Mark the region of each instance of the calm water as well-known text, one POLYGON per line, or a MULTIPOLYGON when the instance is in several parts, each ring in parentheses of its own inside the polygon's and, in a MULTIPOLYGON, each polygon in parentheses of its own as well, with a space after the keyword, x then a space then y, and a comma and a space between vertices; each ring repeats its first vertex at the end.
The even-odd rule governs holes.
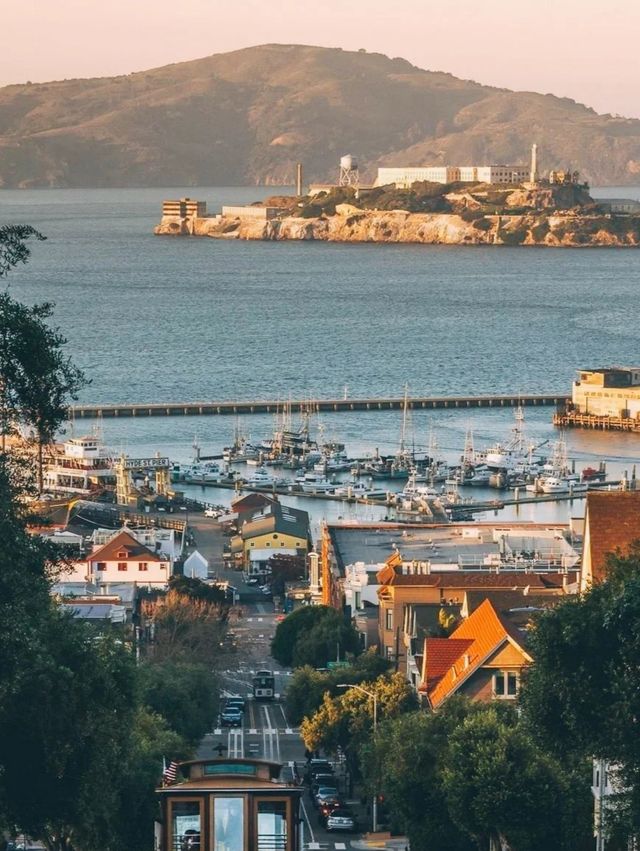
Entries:
MULTIPOLYGON (((415 394, 568 391, 576 367, 639 361, 640 325, 637 318, 640 254, 634 250, 569 250, 245 242, 153 237, 162 199, 186 194, 207 200, 212 211, 223 203, 245 203, 273 193, 267 188, 0 191, 0 223, 27 222, 47 235, 46 243, 34 243, 31 262, 10 276, 11 291, 24 301, 54 300, 58 323, 69 339, 69 352, 93 380, 82 396, 88 402, 125 402, 344 395, 401 395, 405 382, 415 394)), ((234 423, 221 417, 105 423, 106 440, 127 450, 160 449, 177 458, 189 457, 194 431, 207 451, 229 442, 234 423)), ((510 426, 510 412, 416 414, 413 424, 416 443, 424 445, 432 421, 445 455, 459 456, 467 426, 473 425, 480 445, 505 436, 510 426)), ((388 414, 323 417, 325 430, 346 442, 350 451, 391 450, 397 444, 399 416, 388 414)), ((640 438, 575 432, 569 436, 571 453, 581 463, 607 457, 615 470, 629 468, 638 454, 640 438)), ((553 437, 548 409, 528 413, 528 431, 540 440, 553 437)), ((270 419, 255 417, 244 425, 257 437, 272 428, 270 419)), ((639 197, 638 188, 595 192, 599 195, 639 197)))

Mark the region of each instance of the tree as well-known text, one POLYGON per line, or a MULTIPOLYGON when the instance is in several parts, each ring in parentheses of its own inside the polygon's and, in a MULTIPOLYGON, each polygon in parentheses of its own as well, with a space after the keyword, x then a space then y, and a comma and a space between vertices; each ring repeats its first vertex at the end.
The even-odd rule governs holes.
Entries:
POLYGON ((286 692, 287 714, 291 722, 297 725, 306 717, 310 716, 319 709, 326 691, 332 696, 341 693, 336 686, 341 683, 361 683, 375 679, 389 670, 390 664, 377 654, 374 649, 358 656, 351 665, 331 671, 319 671, 308 665, 297 668, 290 679, 286 692))
POLYGON ((115 851, 124 851, 128 849, 151 850, 153 845, 152 825, 158 811, 155 789, 160 784, 163 761, 189 759, 192 755, 192 748, 178 733, 171 729, 162 716, 145 708, 139 708, 135 716, 131 736, 130 751, 117 779, 119 804, 113 820, 117 834, 114 844, 115 851))
POLYGON ((348 653, 357 654, 360 648, 358 636, 352 624, 346 621, 343 615, 331 607, 323 606, 304 606, 293 612, 278 625, 271 647, 271 655, 283 665, 323 667, 330 661, 346 657, 348 653))
MULTIPOLYGON (((328 693, 324 693, 322 705, 311 717, 305 718, 301 726, 301 734, 306 747, 314 751, 321 748, 329 752, 335 752, 339 747, 347 754, 355 766, 357 753, 371 741, 373 733, 373 699, 362 691, 352 688, 337 697, 331 697, 328 693)), ((376 695, 377 701, 377 718, 379 724, 385 719, 396 717, 418 707, 414 692, 401 674, 397 673, 390 676, 384 674, 371 682, 365 682, 362 687, 376 695)))
POLYGON ((189 663, 168 663, 159 664, 144 664, 139 669, 141 696, 142 703, 151 711, 161 716, 172 730, 191 746, 197 745, 208 730, 212 729, 212 724, 218 712, 217 681, 210 669, 204 665, 189 663))
POLYGON ((546 612, 539 618, 530 642, 535 662, 525 679, 522 697, 524 710, 533 731, 565 760, 602 758, 616 765, 627 793, 617 803, 620 809, 610 817, 623 816, 628 821, 627 830, 631 836, 640 832, 640 740, 629 732, 635 729, 640 710, 640 546, 635 544, 626 558, 611 555, 608 560, 606 581, 594 586, 579 598, 573 598, 546 612))
POLYGON ((226 630, 228 615, 228 606, 182 593, 174 588, 156 602, 152 616, 154 639, 151 649, 154 662, 196 662, 213 667, 218 661, 220 654, 220 646, 226 630))
POLYGON ((41 627, 41 644, 32 657, 28 676, 23 678, 10 703, 1 705, 0 730, 1 754, 0 797, 6 817, 25 831, 44 840, 50 851, 78 848, 110 848, 115 834, 114 814, 118 806, 118 777, 129 750, 130 734, 136 703, 134 662, 129 651, 107 635, 97 635, 91 628, 53 610, 41 627))
POLYGON ((494 843, 498 848, 504 839, 514 851, 535 851, 546 848, 568 851, 590 847, 590 793, 587 776, 583 777, 581 791, 572 787, 573 777, 563 772, 558 762, 536 746, 521 724, 515 711, 508 707, 491 704, 465 718, 450 735, 447 747, 447 761, 442 771, 443 786, 450 815, 455 825, 472 837, 482 851, 494 843), (568 807, 569 802, 583 806, 568 807))
POLYGON ((440 713, 411 712, 384 723, 373 749, 363 760, 363 769, 369 790, 383 795, 395 827, 408 835, 411 848, 417 851, 471 851, 475 844, 466 832, 460 830, 449 815, 447 799, 442 781, 442 772, 445 765, 448 736, 468 710, 467 704, 454 699, 446 704, 440 713))

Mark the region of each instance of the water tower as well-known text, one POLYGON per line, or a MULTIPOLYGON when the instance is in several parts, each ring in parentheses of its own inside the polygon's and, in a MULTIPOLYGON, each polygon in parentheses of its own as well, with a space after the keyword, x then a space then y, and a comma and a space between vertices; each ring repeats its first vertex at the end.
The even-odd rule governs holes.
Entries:
POLYGON ((357 160, 350 153, 341 157, 340 162, 339 186, 347 186, 354 187, 357 193, 359 185, 359 173, 357 160))

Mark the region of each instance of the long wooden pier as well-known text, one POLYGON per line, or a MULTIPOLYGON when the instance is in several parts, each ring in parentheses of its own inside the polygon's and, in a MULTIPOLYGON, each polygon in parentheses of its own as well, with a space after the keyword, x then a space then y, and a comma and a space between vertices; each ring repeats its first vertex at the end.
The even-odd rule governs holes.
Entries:
MULTIPOLYGON (((267 414, 281 412, 285 404, 293 413, 310 412, 389 411, 402 410, 404 403, 404 397, 354 398, 278 401, 268 400, 193 402, 170 403, 166 402, 127 404, 93 404, 72 406, 69 412, 70 418, 166 417, 181 416, 267 414)), ((508 407, 522 406, 556 406, 565 404, 570 397, 560 394, 507 394, 503 395, 414 397, 407 400, 408 407, 413 410, 508 407)))

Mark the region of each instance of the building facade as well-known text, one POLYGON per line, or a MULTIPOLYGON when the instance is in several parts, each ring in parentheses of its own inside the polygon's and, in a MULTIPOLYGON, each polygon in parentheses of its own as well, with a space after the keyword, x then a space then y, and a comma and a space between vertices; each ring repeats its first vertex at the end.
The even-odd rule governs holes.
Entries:
POLYGON ((581 370, 572 387, 572 405, 574 410, 583 414, 636 419, 640 418, 640 367, 612 367, 592 370, 581 370))
POLYGON ((428 182, 444 184, 459 182, 498 184, 519 184, 530 181, 530 167, 521 165, 499 165, 492 165, 404 167, 382 167, 378 169, 378 175, 376 181, 377 186, 393 184, 398 188, 410 188, 414 182, 428 182))
POLYGON ((165 555, 156 553, 137 541, 129 532, 122 531, 106 544, 96 549, 86 558, 86 576, 89 582, 101 586, 107 586, 111 584, 132 583, 162 587, 167 586, 172 570, 172 562, 165 555))

